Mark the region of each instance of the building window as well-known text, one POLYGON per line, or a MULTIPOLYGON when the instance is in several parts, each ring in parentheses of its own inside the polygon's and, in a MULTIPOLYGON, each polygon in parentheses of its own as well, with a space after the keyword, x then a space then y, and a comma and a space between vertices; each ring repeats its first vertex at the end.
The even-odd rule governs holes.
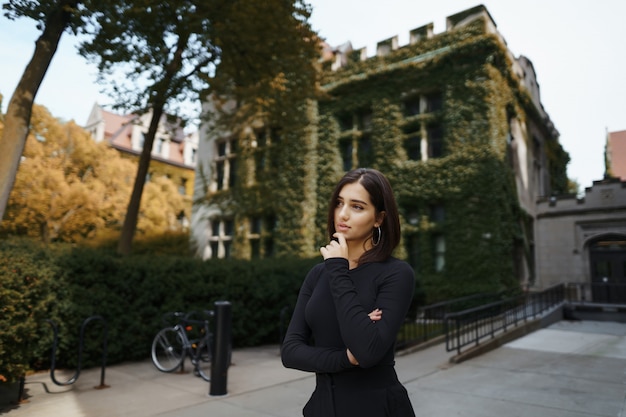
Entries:
POLYGON ((186 194, 187 178, 181 178, 181 183, 179 187, 179 194, 183 195, 187 195, 186 194))
POLYGON ((154 153, 159 156, 163 156, 165 145, 165 139, 163 138, 158 138, 156 142, 156 146, 154 150, 154 153))
POLYGON ((436 272, 443 272, 445 265, 445 239, 443 235, 437 234, 439 235, 434 235, 433 239, 434 259, 434 268, 436 272))
POLYGON ((281 134, 282 130, 280 127, 275 126, 270 128, 270 135, 271 143, 276 144, 280 143, 280 142, 282 138, 281 134))
POLYGON ((374 159, 371 136, 371 135, 367 133, 362 135, 358 142, 357 151, 357 159, 358 161, 356 165, 362 167, 370 167, 373 165, 374 159))
POLYGON ((429 218, 431 222, 439 225, 443 223, 445 220, 445 209, 443 205, 438 204, 434 204, 429 206, 430 213, 429 214, 429 218))
POLYGON ((250 242, 251 258, 256 259, 262 257, 270 257, 273 253, 273 232, 276 222, 274 216, 269 216, 265 217, 252 217, 249 221, 249 225, 248 238, 250 242))
POLYGON ((219 242, 217 241, 210 241, 210 245, 211 252, 209 256, 209 258, 217 258, 217 256, 219 249, 219 242))
POLYGON ((215 165, 216 167, 216 173, 217 179, 216 177, 217 190, 223 190, 225 171, 225 162, 223 161, 217 161, 215 165))
POLYGON ((216 153, 217 155, 214 161, 214 168, 215 172, 213 177, 214 181, 212 189, 215 191, 224 190, 231 188, 236 184, 236 175, 237 171, 236 160, 237 143, 235 138, 219 141, 216 145, 216 153))
POLYGON ((408 117, 417 115, 421 113, 420 106, 420 97, 418 96, 405 101, 404 104, 404 112, 405 116, 409 116, 408 117))
POLYGON ((354 126, 353 125, 353 118, 352 114, 343 114, 338 117, 338 121, 339 127, 341 131, 345 131, 352 130, 354 126))
POLYGON ((371 133, 373 116, 371 110, 362 110, 352 114, 345 114, 338 116, 338 121, 341 131, 345 132, 339 140, 339 149, 343 162, 343 167, 346 172, 358 166, 372 166, 374 157, 373 158, 372 140, 371 133))
POLYGON ((421 135, 417 132, 411 132, 404 142, 404 146, 408 157, 411 160, 419 161, 422 159, 421 154, 421 135))
POLYGON ((249 222, 249 232, 248 237, 250 241, 251 259, 257 259, 261 257, 261 239, 262 225, 262 221, 260 217, 252 217, 249 222))
POLYGON ((234 224, 232 219, 214 219, 210 221, 210 230, 209 243, 210 251, 209 258, 226 258, 230 257, 233 236, 234 224))
POLYGON ((343 162, 343 167, 344 171, 348 171, 352 169, 353 163, 352 164, 353 158, 353 137, 344 138, 339 141, 340 154, 343 162))
POLYGON ((434 92, 426 94, 412 96, 403 101, 405 116, 409 117, 427 113, 437 112, 443 108, 443 98, 441 92, 434 92))
POLYGON ((407 98, 403 103, 404 109, 404 115, 408 118, 403 128, 406 134, 404 142, 404 146, 409 159, 418 161, 441 157, 444 153, 443 140, 443 130, 440 124, 436 122, 438 116, 431 114, 440 111, 443 107, 443 98, 441 92, 433 92, 433 93, 418 95, 407 98))
POLYGON ((229 165, 228 186, 229 189, 234 187, 236 183, 237 179, 237 162, 235 158, 232 158, 228 160, 229 165))
POLYGON ((227 237, 228 236, 232 237, 234 228, 234 224, 232 220, 224 220, 223 223, 224 229, 224 233, 227 237))
POLYGON ((251 236, 260 236, 262 229, 262 223, 261 218, 256 217, 256 218, 251 219, 250 224, 250 232, 251 236))
POLYGON ((357 126, 358 130, 363 131, 367 131, 371 130, 373 116, 371 111, 367 110, 363 110, 358 113, 357 118, 357 126))
POLYGON ((428 154, 429 158, 437 158, 443 156, 443 136, 441 126, 437 124, 430 124, 427 128, 428 154))
MULTIPOLYGON (((271 143, 268 139, 268 129, 262 129, 254 132, 254 140, 252 146, 254 150, 254 169, 253 171, 257 182, 262 182, 263 180, 262 174, 265 170, 267 166, 267 159, 268 145, 271 143)), ((271 130, 270 132, 270 139, 271 137, 271 130)))
POLYGON ((219 142, 217 146, 217 153, 218 157, 222 157, 226 156, 226 149, 228 141, 224 140, 224 141, 219 142))
MULTIPOLYGON (((445 266, 445 255, 446 247, 445 238, 442 233, 435 233, 432 240, 433 250, 434 268, 436 272, 442 272, 445 266)), ((429 206, 429 221, 435 225, 436 230, 440 230, 445 220, 445 209, 443 205, 439 204, 433 204, 429 206)))
POLYGON ((260 129, 262 130, 255 131, 255 147, 258 147, 257 148, 266 146, 267 142, 267 133, 265 129, 260 129))
POLYGON ((211 235, 214 236, 219 236, 220 224, 221 223, 217 220, 212 220, 211 223, 211 235))
POLYGON ((425 112, 435 112, 441 110, 443 106, 442 94, 438 92, 434 92, 436 93, 431 93, 425 96, 425 112))

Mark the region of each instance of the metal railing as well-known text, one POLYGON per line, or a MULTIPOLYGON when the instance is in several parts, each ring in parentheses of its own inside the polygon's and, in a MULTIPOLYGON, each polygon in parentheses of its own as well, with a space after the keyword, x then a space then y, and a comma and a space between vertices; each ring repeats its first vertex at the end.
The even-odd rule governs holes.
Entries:
MULTIPOLYGON (((539 292, 530 292, 516 296, 507 296, 507 293, 478 294, 441 302, 419 308, 415 318, 408 316, 399 332, 396 342, 396 350, 401 350, 416 346, 445 335, 446 347, 448 351, 456 350, 459 354, 463 348, 472 345, 477 345, 487 337, 492 338, 496 335, 529 320, 542 315, 566 302, 570 303, 619 304, 626 305, 626 284, 598 283, 568 283, 559 284, 539 292)), ((279 328, 279 338, 281 345, 288 320, 289 307, 285 307, 280 311, 279 328)))
POLYGON ((517 327, 520 323, 525 322, 559 306, 565 302, 565 284, 559 284, 540 292, 535 292, 513 297, 462 311, 448 314, 444 321, 444 329, 446 336, 446 351, 456 350, 460 354, 463 348, 471 345, 476 346, 485 338, 494 338, 497 334, 508 331, 510 327, 517 327))
POLYGON ((446 316, 451 313, 486 304, 501 299, 505 295, 502 293, 494 294, 482 293, 444 301, 419 308, 415 318, 407 318, 400 331, 396 343, 396 350, 400 350, 415 346, 428 341, 445 334, 445 330, 444 321, 446 316))

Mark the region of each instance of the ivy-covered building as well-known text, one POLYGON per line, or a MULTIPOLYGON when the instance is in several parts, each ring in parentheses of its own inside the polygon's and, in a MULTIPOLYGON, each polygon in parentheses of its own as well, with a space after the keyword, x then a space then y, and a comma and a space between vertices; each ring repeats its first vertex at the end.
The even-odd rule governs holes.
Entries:
POLYGON ((193 243, 203 259, 230 257, 247 259, 260 257, 315 256, 325 239, 326 212, 331 189, 344 172, 354 167, 374 167, 388 175, 399 201, 403 222, 403 241, 396 255, 409 260, 431 300, 533 284, 535 279, 534 242, 537 199, 567 192, 566 166, 570 158, 559 143, 559 135, 541 104, 537 79, 530 59, 512 56, 485 6, 478 6, 447 17, 445 31, 435 35, 433 23, 411 30, 409 44, 399 48, 397 37, 379 42, 375 56, 369 57, 365 49, 353 50, 349 43, 336 48, 325 46, 320 69, 320 97, 315 103, 305 103, 292 110, 293 122, 289 126, 270 122, 241 127, 240 131, 224 133, 205 125, 199 145, 192 222, 193 243))

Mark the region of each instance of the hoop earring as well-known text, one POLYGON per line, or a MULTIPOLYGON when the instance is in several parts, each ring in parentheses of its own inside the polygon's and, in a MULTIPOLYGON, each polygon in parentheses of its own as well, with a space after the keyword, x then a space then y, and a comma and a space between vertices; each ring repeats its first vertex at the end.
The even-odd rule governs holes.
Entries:
POLYGON ((380 226, 377 227, 378 233, 378 238, 375 242, 374 237, 374 233, 372 237, 372 242, 373 246, 377 246, 380 242, 382 236, 382 232, 380 226))

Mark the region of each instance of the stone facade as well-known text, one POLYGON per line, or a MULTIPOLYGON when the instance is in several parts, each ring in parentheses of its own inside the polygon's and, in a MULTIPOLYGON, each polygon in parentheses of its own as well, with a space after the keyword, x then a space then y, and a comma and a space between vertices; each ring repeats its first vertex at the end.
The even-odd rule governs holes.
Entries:
POLYGON ((603 282, 606 277, 612 282, 626 284, 625 266, 626 261, 626 184, 615 177, 599 181, 594 181, 593 185, 585 190, 584 197, 568 196, 541 199, 537 204, 537 218, 535 230, 535 248, 537 264, 537 277, 536 287, 542 289, 564 282, 589 284, 603 282), (621 266, 621 272, 612 267, 612 278, 604 275, 604 271, 594 268, 593 243, 601 243, 607 246, 607 252, 611 253, 619 261, 614 263, 617 267, 621 266))

